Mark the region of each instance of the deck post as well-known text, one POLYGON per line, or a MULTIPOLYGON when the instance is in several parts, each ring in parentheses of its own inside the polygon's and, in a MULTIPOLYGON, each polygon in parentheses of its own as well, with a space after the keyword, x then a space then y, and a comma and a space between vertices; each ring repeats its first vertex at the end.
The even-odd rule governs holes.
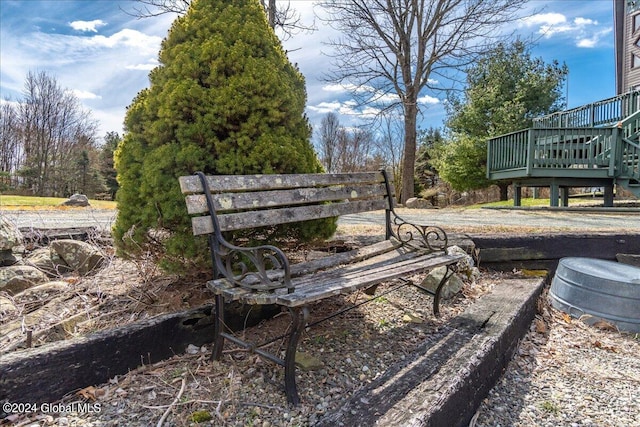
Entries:
POLYGON ((550 206, 553 207, 558 207, 559 197, 559 188, 558 184, 554 183, 550 183, 550 206))
POLYGON ((568 207, 569 203, 569 187, 560 187, 560 191, 561 205, 563 207, 568 207))
POLYGON ((613 133, 611 148, 610 152, 608 174, 611 178, 615 176, 616 170, 620 165, 619 163, 622 155, 622 150, 621 152, 622 145, 620 142, 622 138, 622 131, 619 127, 615 127, 613 133))
POLYGON ((534 154, 535 150, 534 143, 534 129, 530 128, 527 134, 528 139, 527 143, 526 162, 526 176, 531 176, 532 171, 534 163, 534 154))
POLYGON ((517 207, 521 206, 522 193, 522 189, 521 185, 515 183, 513 184, 514 196, 514 206, 518 206, 517 207))
POLYGON ((613 184, 611 185, 606 185, 604 188, 604 207, 613 207, 614 205, 614 189, 613 184))

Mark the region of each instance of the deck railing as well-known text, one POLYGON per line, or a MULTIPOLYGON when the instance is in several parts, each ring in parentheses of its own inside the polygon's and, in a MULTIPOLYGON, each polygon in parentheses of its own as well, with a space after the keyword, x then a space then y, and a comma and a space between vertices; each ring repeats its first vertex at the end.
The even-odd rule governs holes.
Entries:
POLYGON ((593 127, 604 126, 615 124, 623 120, 628 116, 640 110, 640 91, 636 90, 604 100, 589 104, 569 110, 551 114, 533 120, 533 128, 593 127))
POLYGON ((530 176, 535 168, 562 169, 570 168, 581 169, 610 168, 612 174, 614 166, 610 158, 615 152, 615 142, 619 132, 619 128, 592 128, 573 127, 569 128, 545 129, 527 129, 493 138, 488 141, 487 174, 490 179, 493 172, 504 172, 520 170, 522 176, 530 176))

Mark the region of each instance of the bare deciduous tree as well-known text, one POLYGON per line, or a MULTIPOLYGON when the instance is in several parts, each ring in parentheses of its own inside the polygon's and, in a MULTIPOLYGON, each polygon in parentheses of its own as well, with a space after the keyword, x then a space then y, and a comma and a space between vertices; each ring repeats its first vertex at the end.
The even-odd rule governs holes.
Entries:
POLYGON ((370 131, 362 129, 348 129, 341 125, 337 116, 335 113, 329 113, 322 119, 320 129, 318 133, 319 143, 319 151, 320 159, 326 171, 331 173, 342 172, 353 172, 366 170, 371 167, 371 164, 377 162, 376 168, 380 166, 381 160, 374 160, 375 154, 376 142, 374 136, 370 131))
POLYGON ((8 100, 6 100, 0 104, 0 172, 5 172, 10 176, 16 172, 20 167, 21 151, 20 139, 19 118, 16 105, 8 100))
POLYGON ((336 172, 336 161, 340 129, 339 119, 335 113, 330 112, 322 119, 319 131, 319 150, 320 160, 325 168, 326 172, 331 173, 336 172))
POLYGON ((380 120, 380 127, 378 132, 380 136, 377 139, 377 144, 380 155, 384 160, 386 167, 391 170, 392 176, 393 184, 396 189, 400 189, 402 182, 402 167, 404 132, 404 126, 402 126, 402 120, 398 116, 397 111, 388 110, 381 115, 380 120))
MULTIPOLYGON (((286 39, 302 31, 312 31, 314 27, 304 25, 301 20, 299 13, 291 7, 291 3, 278 2, 275 0, 259 0, 265 12, 270 26, 274 29, 278 28, 282 30, 285 39, 286 39)), ((140 5, 133 7, 133 12, 127 12, 132 15, 141 18, 146 18, 153 17, 168 13, 173 13, 179 15, 183 15, 187 12, 192 0, 133 0, 140 5)))
POLYGON ((35 73, 29 72, 25 84, 24 99, 20 104, 19 111, 20 121, 19 125, 23 156, 21 172, 36 195, 61 195, 74 191, 75 178, 69 171, 74 162, 77 148, 93 147, 96 139, 97 124, 91 117, 90 113, 82 109, 78 99, 70 92, 61 88, 55 79, 44 72, 35 73))
POLYGON ((435 78, 446 76, 451 69, 461 70, 479 55, 489 50, 498 39, 505 37, 500 31, 509 23, 518 18, 517 13, 525 4, 526 0, 325 0, 318 2, 331 15, 328 19, 333 26, 342 32, 342 38, 331 42, 335 50, 334 72, 329 78, 334 82, 353 88, 354 96, 363 104, 374 104, 388 108, 400 104, 403 108, 405 133, 401 198, 402 202, 413 196, 414 166, 416 153, 417 119, 420 108, 420 98, 427 89, 443 89, 434 85, 435 78))

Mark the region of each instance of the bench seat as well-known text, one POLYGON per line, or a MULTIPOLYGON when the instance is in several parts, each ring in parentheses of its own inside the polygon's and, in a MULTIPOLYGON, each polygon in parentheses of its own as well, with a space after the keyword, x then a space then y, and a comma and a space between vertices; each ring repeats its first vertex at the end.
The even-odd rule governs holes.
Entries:
MULTIPOLYGON (((439 253, 426 253, 420 250, 411 250, 397 242, 385 241, 378 244, 308 262, 292 265, 292 284, 295 290, 289 294, 285 288, 268 291, 257 291, 237 286, 225 278, 209 281, 207 286, 214 294, 221 295, 226 299, 252 305, 259 304, 276 304, 288 307, 297 307, 308 304, 339 294, 346 294, 401 277, 428 271, 434 268, 454 263, 462 259, 464 255, 450 255, 439 253), (322 269, 329 265, 333 268, 322 269)), ((434 312, 438 311, 434 303, 434 312)))

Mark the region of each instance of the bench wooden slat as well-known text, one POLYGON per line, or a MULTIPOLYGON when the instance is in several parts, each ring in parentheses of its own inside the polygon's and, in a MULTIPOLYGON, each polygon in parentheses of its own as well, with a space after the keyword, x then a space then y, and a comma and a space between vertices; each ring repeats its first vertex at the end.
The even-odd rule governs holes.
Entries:
POLYGON ((440 266, 450 264, 462 259, 463 255, 448 255, 440 253, 435 253, 423 255, 414 252, 385 258, 371 259, 377 265, 373 266, 369 263, 363 262, 304 276, 293 280, 295 291, 289 295, 284 288, 271 293, 261 292, 253 292, 247 289, 234 286, 224 279, 209 282, 208 287, 217 294, 222 294, 229 300, 238 300, 246 304, 278 304, 291 307, 304 305, 334 295, 351 292, 403 276, 422 272, 440 266))
MULTIPOLYGON (((426 255, 420 252, 411 252, 391 251, 359 262, 343 265, 331 270, 321 272, 316 274, 309 274, 304 276, 299 279, 294 281, 296 289, 310 284, 315 285, 317 278, 317 274, 321 274, 324 281, 334 278, 343 278, 355 275, 364 274, 365 271, 382 271, 393 265, 400 265, 415 262, 416 258, 426 255)), ((436 256, 439 254, 432 254, 428 256, 436 256)))
MULTIPOLYGON (((394 251, 398 251, 400 243, 389 240, 385 241, 361 248, 346 252, 336 254, 310 261, 295 264, 291 266, 291 277, 294 279, 301 276, 316 273, 322 270, 334 269, 338 266, 342 266, 369 261, 369 264, 378 262, 382 259, 390 259, 388 254, 394 251), (386 258, 381 258, 381 256, 386 256, 386 258)), ((208 288, 217 294, 223 293, 227 299, 236 300, 253 291, 251 290, 235 286, 225 279, 211 280, 207 284, 208 288)), ((282 279, 282 271, 267 272, 268 277, 272 280, 282 279)), ((254 281, 249 278, 245 280, 248 286, 254 284, 254 281)), ((391 255, 397 257, 397 252, 391 255)), ((274 299, 269 303, 276 303, 274 299)))
POLYGON ((366 269, 347 275, 343 277, 325 281, 323 277, 313 282, 321 285, 311 285, 298 289, 294 293, 281 295, 276 299, 277 304, 289 307, 301 306, 335 295, 352 292, 358 289, 365 288, 406 275, 417 273, 452 263, 463 258, 463 255, 454 255, 432 254, 418 258, 406 263, 391 264, 387 266, 375 269, 366 269))
MULTIPOLYGON (((218 217, 221 231, 229 231, 290 223, 337 216, 367 211, 383 210, 388 206, 386 200, 370 200, 309 206, 299 206, 294 209, 284 208, 260 211, 245 212, 223 215, 218 217)), ((192 217, 192 227, 194 235, 210 234, 214 231, 210 216, 192 217)))
MULTIPOLYGON (((384 254, 397 249, 400 245, 398 241, 385 240, 385 241, 349 251, 335 254, 309 261, 294 264, 290 266, 291 277, 293 278, 342 265, 359 262, 384 254)), ((281 270, 267 272, 267 276, 272 280, 282 280, 283 274, 281 270)), ((258 279, 246 278, 243 282, 248 285, 252 285, 256 283, 258 279)))
MULTIPOLYGON (((285 189, 290 188, 323 186, 364 183, 384 183, 384 178, 380 172, 360 172, 345 174, 283 174, 261 175, 223 175, 207 176, 208 183, 212 192, 225 192, 285 189)), ((204 191, 198 176, 184 176, 179 178, 181 189, 184 194, 202 193, 204 191)))
MULTIPOLYGON (((360 199, 381 198, 387 194, 384 184, 369 184, 367 185, 353 185, 312 188, 301 188, 295 189, 237 193, 212 194, 215 209, 218 215, 228 211, 252 209, 259 207, 276 208, 282 206, 338 201, 348 199, 356 200, 360 199)), ((199 214, 209 212, 205 194, 195 194, 185 197, 188 214, 199 214)))

